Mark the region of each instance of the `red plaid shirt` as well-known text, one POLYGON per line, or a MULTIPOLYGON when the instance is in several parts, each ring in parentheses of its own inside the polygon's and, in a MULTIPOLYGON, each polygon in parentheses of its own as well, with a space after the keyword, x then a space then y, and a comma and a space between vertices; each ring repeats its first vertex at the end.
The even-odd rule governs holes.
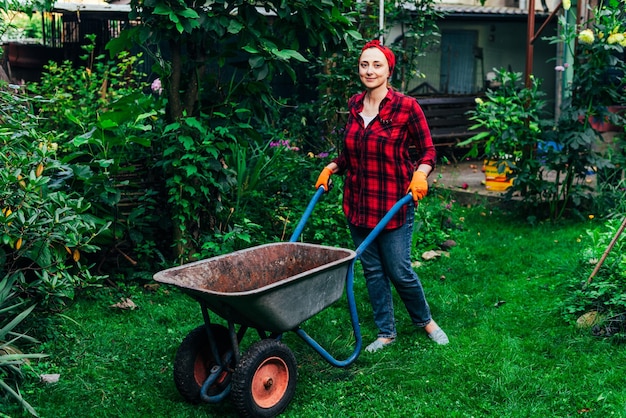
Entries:
MULTIPOLYGON (((348 103, 349 114, 342 153, 335 160, 339 168, 339 174, 346 173, 343 202, 343 208, 349 223, 360 227, 374 228, 395 203, 406 195, 414 172, 421 163, 435 167, 436 154, 427 122, 421 108, 415 99, 390 89, 381 103, 378 116, 365 127, 362 119, 359 114, 362 110, 365 92, 352 96, 348 103), (409 153, 409 145, 415 145, 418 157, 416 161, 412 160, 409 153)), ((387 224, 386 229, 392 229, 400 227, 406 219, 406 206, 387 224)))

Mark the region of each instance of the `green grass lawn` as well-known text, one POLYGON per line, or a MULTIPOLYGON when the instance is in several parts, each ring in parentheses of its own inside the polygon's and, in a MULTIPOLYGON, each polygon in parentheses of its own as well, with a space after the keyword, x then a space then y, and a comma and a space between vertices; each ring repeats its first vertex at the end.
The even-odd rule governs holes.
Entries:
MULTIPOLYGON (((505 213, 471 210, 464 214, 463 228, 453 237, 459 244, 450 251, 450 256, 423 263, 418 269, 435 318, 452 340, 447 347, 435 346, 421 330, 414 330, 399 299, 396 304, 399 338, 395 344, 377 354, 364 353, 347 369, 333 368, 293 333, 285 334, 284 341, 296 355, 299 371, 297 391, 284 417, 584 417, 626 416, 626 353, 623 346, 591 336, 590 331, 578 329, 562 315, 562 305, 573 279, 583 281, 592 269, 580 257, 586 223, 540 224, 532 226, 505 213)), ((138 287, 123 292, 103 289, 90 299, 81 299, 55 320, 60 324, 41 349, 52 356, 34 365, 34 373, 22 387, 23 395, 43 417, 177 417, 236 416, 229 400, 217 405, 192 405, 184 403, 172 381, 173 358, 183 336, 203 322, 198 303, 170 287, 151 291, 138 287), (139 309, 121 310, 109 307, 121 297, 129 294, 139 309), (60 382, 48 386, 36 381, 35 373, 60 373, 60 382)), ((351 354, 353 341, 346 303, 342 300, 304 323, 303 328, 339 359, 351 354)), ((376 337, 361 274, 357 273, 356 294, 365 345, 376 337)), ((0 408, 11 417, 27 416, 15 405, 0 408)), ((256 341, 252 331, 243 340, 256 341)))

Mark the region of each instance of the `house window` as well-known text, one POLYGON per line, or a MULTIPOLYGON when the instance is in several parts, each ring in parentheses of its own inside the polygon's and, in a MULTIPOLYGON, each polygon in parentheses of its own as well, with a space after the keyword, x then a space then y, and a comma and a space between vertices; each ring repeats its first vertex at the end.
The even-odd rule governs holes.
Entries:
POLYGON ((478 36, 477 31, 467 30, 451 30, 442 32, 441 45, 440 80, 440 84, 439 89, 441 93, 452 94, 471 94, 477 92, 476 79, 476 60, 477 40, 478 36))

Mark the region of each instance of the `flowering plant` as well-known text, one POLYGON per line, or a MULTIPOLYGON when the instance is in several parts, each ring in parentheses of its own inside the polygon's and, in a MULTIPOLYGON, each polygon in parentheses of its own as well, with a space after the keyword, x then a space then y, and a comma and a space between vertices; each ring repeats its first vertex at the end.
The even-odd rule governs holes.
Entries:
POLYGON ((539 89, 541 81, 533 77, 531 86, 524 88, 522 72, 510 72, 503 69, 495 69, 498 89, 489 89, 485 94, 485 99, 476 98, 476 109, 468 112, 470 120, 475 123, 469 128, 478 132, 474 135, 457 146, 472 146, 468 156, 479 157, 484 155, 485 158, 508 162, 509 168, 514 171, 519 169, 516 163, 525 157, 524 151, 535 147, 541 135, 541 117, 544 111, 545 102, 543 98, 545 94, 539 89), (532 106, 527 105, 532 102, 532 106))
MULTIPOLYGON (((626 72, 626 67, 624 61, 624 47, 626 47, 626 15, 619 6, 611 6, 595 9, 584 27, 579 27, 572 23, 568 15, 574 11, 566 8, 564 15, 560 19, 561 35, 552 41, 562 43, 569 51, 571 57, 573 74, 570 87, 572 105, 586 110, 590 116, 605 116, 606 106, 624 103, 624 83, 623 78, 626 72)), ((557 66, 556 70, 564 70, 571 66, 566 59, 562 66, 557 66)))
POLYGON ((563 2, 564 13, 559 18, 559 35, 548 39, 553 43, 562 44, 564 53, 561 64, 554 69, 562 73, 563 93, 559 115, 553 128, 544 132, 544 140, 554 146, 544 152, 545 170, 557 174, 553 184, 542 188, 541 197, 549 202, 551 215, 554 219, 559 218, 570 205, 578 207, 593 200, 590 187, 585 180, 591 166, 599 173, 614 169, 615 165, 610 156, 600 151, 606 144, 600 128, 606 121, 616 126, 623 126, 623 117, 610 111, 611 106, 624 104, 624 75, 626 71, 624 60, 624 48, 626 44, 626 16, 616 0, 610 0, 608 5, 594 9, 583 27, 576 24, 577 19, 569 3, 563 2))

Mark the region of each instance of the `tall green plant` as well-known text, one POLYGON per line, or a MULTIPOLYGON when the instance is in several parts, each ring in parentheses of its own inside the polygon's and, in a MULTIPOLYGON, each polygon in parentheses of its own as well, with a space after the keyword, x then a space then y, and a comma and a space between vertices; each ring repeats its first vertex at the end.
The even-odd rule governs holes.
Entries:
POLYGON ((226 127, 212 129, 199 118, 189 117, 166 126, 164 133, 164 145, 162 157, 158 163, 165 175, 165 184, 168 202, 172 215, 172 221, 175 225, 174 244, 178 247, 176 253, 181 261, 188 260, 198 249, 203 232, 214 230, 218 222, 218 216, 224 209, 220 196, 229 187, 232 180, 221 161, 221 155, 228 143, 237 141, 226 127))
POLYGON ((144 255, 152 254, 156 260, 161 249, 157 248, 163 235, 162 220, 167 216, 158 195, 158 183, 152 166, 159 149, 152 146, 153 138, 159 138, 164 125, 164 106, 166 102, 159 94, 158 88, 148 93, 145 75, 136 70, 141 61, 141 56, 122 51, 114 61, 101 56, 94 56, 95 36, 88 36, 89 42, 84 47, 83 65, 75 67, 69 62, 48 64, 39 83, 29 85, 29 90, 37 95, 31 101, 38 109, 39 129, 57 131, 58 157, 68 173, 67 184, 91 203, 91 213, 113 225, 97 240, 108 253, 103 256, 106 260, 118 257, 123 258, 124 265, 133 266, 137 263, 134 251, 142 247, 144 255))
POLYGON ((58 158, 57 134, 41 130, 38 117, 33 113, 31 100, 19 90, 0 90, 0 142, 3 150, 0 159, 0 395, 6 395, 20 403, 30 414, 37 414, 23 397, 19 389, 23 367, 29 359, 40 358, 41 354, 25 354, 17 348, 35 340, 17 330, 36 305, 39 311, 55 311, 62 308, 74 297, 76 290, 101 283, 102 278, 93 276, 87 267, 86 256, 99 248, 92 242, 108 225, 91 216, 89 203, 71 191, 67 182, 68 169, 58 158))
POLYGON ((498 162, 498 170, 514 179, 513 184, 507 191, 507 197, 521 196, 524 205, 528 208, 538 208, 547 202, 550 206, 550 216, 556 218, 560 216, 552 207, 559 205, 564 193, 572 192, 561 187, 561 182, 557 175, 556 180, 548 176, 560 148, 549 137, 553 124, 545 110, 545 94, 540 89, 541 81, 532 76, 530 86, 525 86, 522 74, 518 72, 510 72, 503 69, 496 69, 496 88, 487 90, 484 99, 478 98, 476 109, 469 112, 470 118, 474 123, 470 128, 478 133, 468 139, 459 143, 458 147, 471 146, 468 156, 484 158, 498 162))
POLYGON ((510 72, 503 69, 495 69, 498 87, 487 91, 484 99, 480 98, 476 99, 477 104, 476 109, 469 112, 469 119, 475 123, 469 129, 478 131, 475 135, 457 145, 461 147, 472 146, 468 154, 473 157, 483 157, 505 162, 515 175, 522 171, 528 159, 533 157, 532 152, 536 147, 541 138, 543 110, 545 106, 544 95, 539 89, 540 81, 533 77, 531 87, 527 88, 523 86, 523 77, 521 72, 510 72))
POLYGON ((281 153, 288 144, 275 141, 269 141, 264 145, 231 143, 226 163, 235 171, 237 183, 235 190, 235 204, 234 208, 236 212, 244 211, 247 204, 254 201, 255 191, 268 182, 280 181, 280 168, 277 163, 281 153))
POLYGON ((26 302, 17 302, 15 296, 14 278, 6 276, 0 279, 0 325, 0 398, 4 397, 3 393, 10 397, 19 404, 33 416, 39 416, 35 410, 22 395, 19 389, 20 382, 23 377, 22 368, 29 360, 47 357, 43 354, 25 354, 16 347, 22 343, 33 343, 38 341, 26 334, 17 331, 18 327, 33 310, 35 305, 28 306, 26 302))
POLYGON ((0 99, 6 112, 2 115, 3 126, 0 132, 0 142, 4 150, 0 157, 0 204, 2 212, 0 216, 0 275, 15 278, 15 283, 20 289, 16 296, 37 301, 47 309, 57 308, 74 295, 75 289, 99 281, 91 275, 84 263, 84 255, 96 251, 98 247, 94 242, 98 235, 108 228, 108 223, 90 214, 91 205, 87 200, 70 190, 68 182, 70 169, 58 159, 58 145, 54 132, 40 132, 37 123, 38 119, 24 103, 18 94, 0 91, 0 99))
POLYGON ((350 1, 334 1, 314 2, 302 0, 278 1, 267 1, 260 5, 243 0, 230 1, 220 0, 205 4, 164 0, 153 2, 133 0, 131 17, 141 18, 142 24, 124 32, 119 39, 108 46, 114 54, 126 48, 129 40, 156 49, 155 56, 168 98, 169 120, 174 121, 184 116, 197 116, 199 110, 212 109, 216 105, 234 100, 251 109, 255 108, 264 113, 262 106, 273 106, 272 93, 269 84, 276 75, 283 73, 295 79, 294 62, 307 62, 306 55, 349 41, 356 35, 351 31, 353 16, 349 8, 350 1), (160 48, 167 45, 169 59, 165 60, 160 48), (236 88, 226 88, 234 79, 236 88))
POLYGON ((605 7, 600 7, 593 10, 593 17, 580 27, 572 24, 566 16, 575 12, 567 8, 559 19, 560 35, 548 39, 552 43, 561 44, 565 50, 569 48, 573 61, 564 63, 556 69, 565 73, 572 71, 572 81, 561 107, 559 116, 554 128, 547 132, 546 139, 555 145, 546 158, 547 168, 556 172, 558 189, 553 188, 550 210, 553 218, 558 218, 570 207, 579 207, 591 198, 590 189, 585 180, 590 169, 594 168, 600 173, 615 167, 609 156, 599 151, 604 147, 604 139, 595 122, 609 122, 618 126, 624 126, 624 119, 620 114, 608 112, 608 105, 624 103, 623 84, 623 76, 626 72, 626 67, 623 57, 625 43, 626 16, 619 4, 615 3, 605 7))

